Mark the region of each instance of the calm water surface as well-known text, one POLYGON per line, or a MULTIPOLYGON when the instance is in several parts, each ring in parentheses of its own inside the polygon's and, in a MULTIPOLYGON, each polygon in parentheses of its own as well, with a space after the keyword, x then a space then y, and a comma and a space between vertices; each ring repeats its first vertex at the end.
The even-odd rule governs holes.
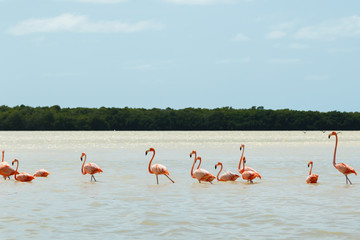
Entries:
MULTIPOLYGON (((350 175, 353 185, 346 185, 344 176, 332 166, 332 160, 335 138, 328 139, 329 132, 174 132, 0 132, 0 148, 5 150, 5 160, 10 162, 16 157, 20 162, 19 171, 33 173, 42 167, 52 173, 48 178, 37 178, 30 184, 0 179, 2 210, 0 214, 0 239, 46 239, 50 238, 57 239, 210 239, 229 238, 240 239, 302 239, 306 238, 359 239, 360 227, 360 176, 350 175), (234 183, 199 183, 189 176, 193 160, 188 157, 192 150, 196 150, 203 160, 202 168, 216 174, 214 166, 220 160, 224 165, 224 170, 236 171, 240 156, 239 144, 246 144, 245 153, 248 165, 259 171, 263 178, 255 180, 255 184, 248 184, 240 179, 234 183), (151 146, 157 151, 154 162, 167 166, 175 185, 163 176, 159 176, 160 184, 156 186, 156 177, 146 172, 151 155, 145 157, 145 152, 151 146), (88 161, 98 164, 105 173, 95 175, 98 182, 90 182, 90 175, 81 175, 81 152, 87 152, 88 161), (319 183, 315 185, 306 185, 305 180, 309 170, 306 165, 310 160, 314 161, 313 173, 319 174, 319 183)), ((345 132, 340 133, 337 159, 354 167, 359 173, 360 167, 360 132, 345 132)))

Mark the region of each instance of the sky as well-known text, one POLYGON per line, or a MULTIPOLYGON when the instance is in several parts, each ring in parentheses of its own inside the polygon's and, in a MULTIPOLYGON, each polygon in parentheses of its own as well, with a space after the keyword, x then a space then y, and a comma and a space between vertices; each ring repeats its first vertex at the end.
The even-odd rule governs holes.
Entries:
POLYGON ((339 111, 354 112, 360 111, 359 97, 360 81, 360 1, 356 0, 200 0, 30 0, 0 0, 0 105, 14 106, 23 104, 29 106, 94 107, 169 108, 180 109, 189 107, 210 109, 227 106, 239 109, 262 106, 266 109, 284 109, 320 111, 339 111))

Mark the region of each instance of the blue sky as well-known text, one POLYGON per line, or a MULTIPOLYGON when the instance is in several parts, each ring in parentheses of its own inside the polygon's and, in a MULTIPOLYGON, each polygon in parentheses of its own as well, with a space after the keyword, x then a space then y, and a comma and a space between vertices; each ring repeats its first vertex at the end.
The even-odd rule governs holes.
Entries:
POLYGON ((22 104, 31 106, 92 107, 114 107, 173 108, 178 109, 189 107, 214 108, 228 106, 235 108, 249 108, 253 106, 263 106, 267 109, 285 109, 327 111, 360 111, 359 99, 360 77, 360 1, 300 0, 151 0, 144 1, 125 0, 0 0, 0 78, 1 84, 0 105, 14 106, 22 104))

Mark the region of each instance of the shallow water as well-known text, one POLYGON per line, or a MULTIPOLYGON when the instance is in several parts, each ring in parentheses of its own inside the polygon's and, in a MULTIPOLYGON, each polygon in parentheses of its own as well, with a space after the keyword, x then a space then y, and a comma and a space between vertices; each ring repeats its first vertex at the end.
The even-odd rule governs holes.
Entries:
MULTIPOLYGON (((358 176, 348 175, 354 185, 346 185, 344 176, 332 166, 335 138, 328 139, 329 132, 187 132, 0 132, 0 148, 5 150, 5 161, 11 162, 15 158, 20 160, 19 171, 33 174, 40 168, 46 168, 51 174, 48 178, 37 178, 30 184, 0 179, 1 196, 3 209, 0 214, 0 239, 34 238, 39 239, 87 239, 92 238, 115 239, 218 239, 222 237, 240 239, 300 239, 309 238, 358 239, 360 212, 359 208, 360 180, 358 176), (194 149, 203 160, 202 167, 216 175, 214 165, 220 160, 224 165, 224 170, 236 171, 240 157, 240 144, 245 144, 245 154, 248 165, 256 169, 262 176, 261 180, 256 179, 254 184, 249 184, 240 179, 233 183, 214 182, 214 184, 199 183, 189 176, 193 161, 188 155, 194 149), (153 163, 166 165, 175 184, 163 176, 159 176, 160 185, 156 185, 156 177, 148 173, 147 168, 151 155, 145 156, 145 151, 151 146, 157 151, 153 163), (90 182, 90 176, 80 174, 81 164, 80 158, 82 151, 87 153, 88 161, 98 164, 104 172, 95 176, 98 182, 90 182), (311 159, 314 163, 313 172, 319 175, 319 183, 315 185, 306 184, 305 180, 309 171, 307 164, 311 159)), ((337 161, 349 164, 358 172, 360 165, 360 132, 345 132, 339 135, 337 161)))

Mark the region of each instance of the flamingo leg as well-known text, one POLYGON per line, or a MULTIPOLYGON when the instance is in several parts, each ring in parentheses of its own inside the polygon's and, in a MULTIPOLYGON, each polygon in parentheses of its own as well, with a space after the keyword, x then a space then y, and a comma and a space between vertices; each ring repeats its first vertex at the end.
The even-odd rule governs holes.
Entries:
POLYGON ((175 183, 168 175, 164 174, 168 179, 174 183, 175 183))
POLYGON ((352 183, 346 174, 346 176, 347 182, 348 180, 351 185, 352 183))
POLYGON ((156 174, 157 184, 159 184, 158 178, 158 174, 157 176, 156 174))

